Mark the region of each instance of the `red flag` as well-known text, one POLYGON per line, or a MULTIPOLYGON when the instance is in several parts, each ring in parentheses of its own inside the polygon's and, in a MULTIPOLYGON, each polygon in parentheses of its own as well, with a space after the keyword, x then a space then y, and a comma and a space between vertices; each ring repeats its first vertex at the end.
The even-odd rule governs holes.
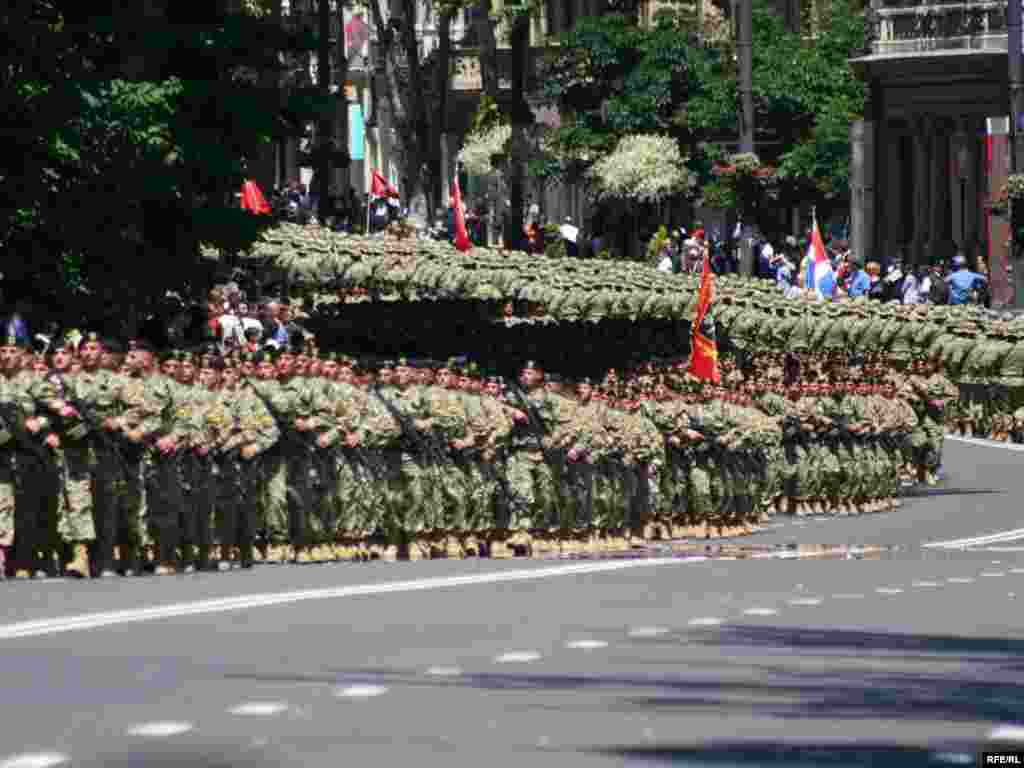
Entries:
POLYGON ((374 170, 372 174, 371 196, 379 198, 386 197, 398 197, 398 192, 378 171, 374 170))
POLYGON ((465 221, 465 214, 463 209, 461 193, 457 176, 454 181, 453 204, 454 208, 455 234, 455 246, 458 250, 463 252, 468 251, 472 248, 472 244, 469 238, 465 221))
POLYGON ((241 199, 241 207, 256 214, 271 214, 271 209, 264 196, 256 183, 251 180, 247 180, 242 184, 241 199))
POLYGON ((710 266, 709 252, 706 248, 704 255, 703 270, 697 306, 692 328, 691 358, 688 372, 698 378, 708 380, 716 384, 720 383, 720 376, 716 336, 714 322, 709 312, 714 299, 713 273, 710 266))

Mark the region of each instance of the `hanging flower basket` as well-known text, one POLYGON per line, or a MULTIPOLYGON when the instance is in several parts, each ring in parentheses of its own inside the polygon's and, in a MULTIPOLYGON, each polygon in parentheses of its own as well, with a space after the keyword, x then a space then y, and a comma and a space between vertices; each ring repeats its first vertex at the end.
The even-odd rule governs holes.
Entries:
POLYGON ((1012 174, 1008 176, 1004 189, 1006 197, 1011 200, 1020 200, 1024 199, 1024 174, 1012 174))
POLYGON ((992 216, 1003 217, 1009 215, 1010 205, 1010 201, 1008 197, 1005 185, 995 198, 987 203, 987 207, 992 216))

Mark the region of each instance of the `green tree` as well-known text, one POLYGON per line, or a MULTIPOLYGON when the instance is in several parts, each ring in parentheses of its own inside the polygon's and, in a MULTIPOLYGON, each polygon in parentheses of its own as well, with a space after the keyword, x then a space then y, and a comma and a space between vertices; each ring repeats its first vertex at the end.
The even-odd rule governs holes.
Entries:
MULTIPOLYGON (((563 174, 575 181, 594 163, 612 151, 623 136, 638 132, 673 136, 684 146, 690 169, 715 200, 739 203, 751 209, 783 206, 795 200, 823 203, 848 196, 849 124, 863 114, 865 89, 846 62, 863 44, 862 0, 826 0, 817 23, 818 34, 811 40, 791 32, 765 0, 754 0, 754 93, 758 141, 765 142, 760 161, 776 169, 774 184, 741 184, 743 189, 729 189, 734 180, 712 173, 736 149, 738 92, 734 41, 720 18, 695 18, 693 5, 677 4, 647 28, 631 23, 631 17, 613 15, 582 20, 562 41, 563 45, 544 71, 547 97, 559 103, 565 116, 556 140, 563 159, 563 174), (771 199, 750 194, 761 188, 771 199)), ((715 4, 708 4, 704 13, 718 12, 715 4)))
POLYGON ((169 290, 199 292, 207 276, 200 254, 202 244, 233 251, 252 243, 267 220, 241 211, 236 196, 250 160, 276 136, 296 133, 303 120, 334 108, 309 88, 284 99, 279 89, 262 87, 260 73, 278 68, 277 53, 285 49, 314 49, 317 40, 306 34, 288 35, 269 19, 244 13, 230 14, 220 2, 198 18, 194 9, 152 2, 98 13, 94 5, 87 10, 69 0, 16 0, 4 9, 0 74, 3 132, 14 145, 0 168, 0 241, 8 280, 60 304, 74 288, 97 310, 117 311, 127 322, 169 290))

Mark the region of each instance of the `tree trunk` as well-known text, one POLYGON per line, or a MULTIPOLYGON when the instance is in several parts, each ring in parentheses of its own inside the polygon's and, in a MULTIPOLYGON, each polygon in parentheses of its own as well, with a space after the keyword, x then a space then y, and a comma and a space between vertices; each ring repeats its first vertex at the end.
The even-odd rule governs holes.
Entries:
POLYGON ((512 76, 511 130, 509 174, 508 180, 510 207, 504 234, 506 248, 522 250, 523 244, 524 199, 526 168, 529 158, 528 131, 533 121, 533 114, 525 98, 530 57, 529 43, 530 19, 529 13, 520 13, 514 19, 511 36, 511 43, 513 67, 512 76))
POLYGON ((430 150, 427 154, 430 180, 427 190, 428 212, 428 224, 433 218, 434 212, 444 204, 444 180, 451 169, 445 166, 443 161, 447 156, 447 150, 441 145, 447 140, 448 124, 448 100, 451 59, 451 26, 453 18, 452 13, 441 11, 438 18, 438 46, 433 73, 433 91, 437 98, 436 113, 430 143, 430 150))
MULTIPOLYGON (((330 208, 328 191, 329 187, 334 115, 321 113, 317 120, 316 129, 315 193, 318 197, 317 215, 322 225, 330 208)), ((325 101, 330 99, 331 92, 330 39, 330 7, 329 0, 318 0, 317 88, 320 95, 325 101)))
POLYGON ((495 23, 490 17, 492 0, 477 0, 476 7, 477 12, 474 21, 474 28, 478 42, 482 94, 493 103, 497 103, 499 92, 499 76, 495 30, 495 23))

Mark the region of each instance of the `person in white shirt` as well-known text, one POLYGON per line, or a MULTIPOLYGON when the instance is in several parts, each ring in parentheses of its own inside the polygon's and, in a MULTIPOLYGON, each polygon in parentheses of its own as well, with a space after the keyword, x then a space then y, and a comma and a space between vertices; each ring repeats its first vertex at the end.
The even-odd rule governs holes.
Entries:
POLYGON ((235 350, 241 349, 245 343, 244 331, 236 304, 229 304, 225 312, 219 319, 222 354, 235 350))
POLYGON ((656 270, 667 273, 671 273, 673 268, 671 254, 666 250, 662 250, 662 255, 656 270))
POLYGON ((241 321, 243 334, 253 328, 257 333, 257 342, 263 337, 263 325, 258 316, 258 310, 256 306, 245 303, 241 303, 238 309, 238 315, 241 321))

